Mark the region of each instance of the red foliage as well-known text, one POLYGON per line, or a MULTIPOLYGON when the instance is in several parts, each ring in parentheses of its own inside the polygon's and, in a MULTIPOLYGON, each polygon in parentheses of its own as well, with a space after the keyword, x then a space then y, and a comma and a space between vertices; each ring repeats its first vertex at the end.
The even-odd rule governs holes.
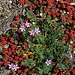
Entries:
POLYGON ((0 65, 4 64, 2 63, 4 62, 0 61, 0 65))
POLYGON ((22 5, 26 4, 25 3, 25 1, 23 0, 19 0, 18 3, 22 5))
POLYGON ((9 66, 7 65, 9 64, 7 60, 4 64, 4 66, 9 66))
POLYGON ((14 38, 12 36, 10 39, 11 44, 12 43, 14 42, 14 38))
POLYGON ((9 61, 13 61, 13 58, 9 58, 9 61))
POLYGON ((3 46, 3 44, 4 43, 0 42, 0 46, 3 46))
POLYGON ((49 2, 50 6, 53 6, 54 0, 46 0, 49 2))
POLYGON ((8 51, 8 52, 9 57, 12 53, 11 51, 8 51))
MULTIPOLYGON (((15 22, 12 22, 11 25, 11 27, 16 27, 16 26, 15 22)), ((14 18, 17 20, 18 20, 18 18, 14 18)))
POLYGON ((20 42, 19 41, 19 45, 22 45, 24 43, 20 42))
POLYGON ((18 72, 19 75, 21 72, 21 70, 16 71, 18 72))
POLYGON ((40 0, 40 3, 42 3, 42 0, 40 0))
POLYGON ((72 73, 75 75, 75 69, 74 70, 73 68, 72 73))
POLYGON ((28 70, 28 68, 24 69, 24 70, 25 74, 28 70))
POLYGON ((7 51, 7 48, 4 48, 3 46, 3 50, 7 51))
MULTIPOLYGON (((75 22, 74 21, 75 15, 72 15, 75 13, 74 10, 75 10, 74 6, 70 6, 70 4, 69 3, 73 1, 71 0, 61 1, 60 0, 58 5, 58 2, 54 2, 54 0, 37 0, 33 0, 32 3, 35 3, 31 5, 33 6, 29 6, 30 10, 34 10, 33 9, 35 10, 39 5, 39 7, 43 7, 47 10, 47 14, 52 16, 51 20, 52 19, 53 19, 57 18, 64 22, 66 21, 70 23, 71 24, 67 25, 66 29, 66 33, 65 40, 69 42, 71 40, 75 41, 74 37, 75 33, 75 32, 72 28, 71 30, 69 25, 72 24, 74 26, 75 26, 75 22), (63 16, 62 14, 65 9, 66 12, 63 16), (51 7, 55 4, 56 4, 56 8, 51 7), (48 6, 43 6, 46 4, 48 6), (41 2, 39 3, 38 1, 39 1, 41 2), (68 11, 68 15, 67 13, 68 11)), ((25 72, 25 73, 30 69, 32 68, 29 68, 28 70, 27 65, 23 66, 25 67, 23 71, 21 72, 22 66, 21 61, 24 61, 24 59, 28 58, 28 56, 24 58, 23 59, 23 54, 20 53, 18 54, 15 52, 20 48, 16 47, 18 46, 13 44, 14 40, 14 38, 12 37, 8 39, 8 36, 7 38, 5 34, 4 38, 2 35, 0 38, 0 46, 2 46, 3 48, 3 53, 2 53, 4 57, 3 56, 3 60, 2 58, 3 62, 1 60, 0 63, 1 66, 4 62, 4 66, 8 66, 8 61, 14 63, 15 63, 16 60, 20 65, 19 64, 20 68, 17 72, 19 73, 17 74, 22 74, 23 75, 23 72, 25 72), (7 44, 6 43, 10 45, 10 48, 6 49, 8 48, 4 48, 3 45, 7 44), (10 55, 10 59, 9 57, 10 55)), ((20 25, 19 19, 21 18, 19 16, 15 16, 14 20, 18 22, 14 23, 14 21, 11 25, 11 27, 16 27, 16 24, 20 25)), ((54 71, 56 74, 60 73, 60 75, 66 75, 64 73, 59 70, 61 69, 55 68, 54 71)), ((29 3, 29 1, 27 0, 19 0, 18 3, 22 5, 26 4, 24 3, 29 3)), ((22 48, 26 50, 27 50, 27 46, 28 46, 27 42, 21 42, 20 40, 19 44, 19 45, 23 45, 24 43, 25 47, 22 48)), ((71 73, 75 74, 75 70, 71 68, 66 70, 67 71, 66 74, 70 73, 68 72, 73 72, 71 73)), ((75 45, 75 43, 72 44, 72 49, 74 49, 75 45)), ((35 57, 34 56, 32 53, 29 57, 31 58, 35 57)), ((19 34, 21 34, 22 33, 20 29, 18 29, 19 34)), ((17 35, 17 40, 18 40, 22 39, 18 36, 17 35)), ((56 64, 57 63, 53 63, 55 67, 56 64)), ((32 36, 31 37, 32 39, 32 36)))
POLYGON ((18 21, 19 21, 19 16, 15 16, 15 20, 18 21))

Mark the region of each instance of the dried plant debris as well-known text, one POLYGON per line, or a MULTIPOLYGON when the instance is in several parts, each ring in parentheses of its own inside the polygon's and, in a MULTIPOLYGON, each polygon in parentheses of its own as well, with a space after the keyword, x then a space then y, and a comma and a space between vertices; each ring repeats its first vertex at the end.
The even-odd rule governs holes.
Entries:
POLYGON ((19 9, 18 6, 16 2, 16 0, 0 0, 0 31, 4 31, 8 29, 6 28, 10 28, 10 25, 15 15, 19 12, 21 12, 18 10, 21 10, 19 6, 19 9))
POLYGON ((11 70, 6 70, 5 67, 1 67, 0 70, 0 75, 9 75, 10 71, 11 70))

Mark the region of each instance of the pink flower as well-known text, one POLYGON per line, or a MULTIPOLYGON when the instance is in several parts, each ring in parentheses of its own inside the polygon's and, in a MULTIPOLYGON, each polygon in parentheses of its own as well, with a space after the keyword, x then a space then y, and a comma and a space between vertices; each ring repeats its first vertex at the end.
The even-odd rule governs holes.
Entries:
POLYGON ((14 69, 16 72, 18 68, 19 69, 20 68, 16 66, 19 66, 17 65, 18 64, 14 65, 14 69))
POLYGON ((20 31, 25 31, 25 26, 23 25, 22 24, 21 28, 18 28, 22 30, 20 31))
POLYGON ((35 28, 35 32, 37 35, 39 31, 40 32, 39 28, 35 28))
POLYGON ((10 65, 9 63, 9 69, 14 70, 14 66, 12 62, 10 65))
POLYGON ((18 65, 17 64, 15 65, 14 66, 12 62, 10 65, 9 63, 9 70, 10 68, 13 72, 13 70, 17 71, 17 69, 19 69, 18 65))
POLYGON ((27 20, 25 24, 27 28, 30 27, 29 22, 28 24, 27 20))
POLYGON ((48 67, 50 63, 51 65, 51 60, 49 60, 47 59, 45 63, 47 64, 48 67))
POLYGON ((33 30, 28 32, 31 33, 29 34, 34 36, 35 35, 35 31, 33 30))
POLYGON ((60 0, 55 0, 58 2, 60 0))

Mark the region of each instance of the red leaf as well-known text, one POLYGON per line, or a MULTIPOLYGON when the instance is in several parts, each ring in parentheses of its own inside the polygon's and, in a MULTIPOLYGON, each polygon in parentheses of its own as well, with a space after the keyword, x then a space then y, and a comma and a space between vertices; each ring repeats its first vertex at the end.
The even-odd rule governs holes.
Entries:
POLYGON ((8 64, 8 61, 3 64, 6 66, 8 66, 9 62, 8 64))
POLYGON ((56 15, 59 16, 60 15, 57 11, 56 15))
POLYGON ((21 70, 16 71, 18 72, 19 75, 21 72, 21 70))
POLYGON ((75 75, 75 69, 73 69, 72 73, 75 75))
POLYGON ((0 42, 0 46, 3 46, 3 44, 4 43, 0 42))
POLYGON ((25 69, 27 66, 28 65, 25 65, 25 69))
POLYGON ((42 0, 40 0, 40 3, 42 3, 42 0))
POLYGON ((50 7, 51 6, 53 6, 54 0, 49 0, 50 7))
POLYGON ((27 50, 27 46, 26 46, 24 47, 22 48, 26 50, 27 50))
POLYGON ((24 5, 24 3, 25 5, 24 0, 19 0, 18 3, 22 5, 24 5))
POLYGON ((47 12, 49 12, 49 10, 51 9, 47 8, 47 12))
POLYGON ((13 61, 13 58, 10 58, 9 61, 13 61))
POLYGON ((7 48, 4 48, 3 46, 3 50, 7 51, 7 48))
POLYGON ((6 43, 6 41, 2 41, 3 45, 7 44, 6 43))
POLYGON ((4 62, 0 61, 0 65, 4 64, 2 63, 4 62))
POLYGON ((19 16, 15 16, 15 20, 18 21, 19 21, 19 16))
POLYGON ((13 59, 14 56, 15 55, 11 55, 13 59))
POLYGON ((24 43, 20 42, 19 41, 19 45, 22 45, 24 43))
POLYGON ((69 3, 73 2, 73 0, 68 0, 69 3))
POLYGON ((14 42, 14 38, 12 36, 10 39, 11 44, 12 43, 14 42))
POLYGON ((24 45, 27 46, 27 42, 24 42, 24 45))
POLYGON ((22 70, 21 74, 24 75, 23 71, 22 70))
POLYGON ((28 68, 24 69, 24 70, 25 74, 28 70, 28 68))
POLYGON ((8 55, 11 55, 13 53, 10 51, 9 50, 8 55))
POLYGON ((12 49, 15 49, 17 46, 13 44, 10 45, 12 49))

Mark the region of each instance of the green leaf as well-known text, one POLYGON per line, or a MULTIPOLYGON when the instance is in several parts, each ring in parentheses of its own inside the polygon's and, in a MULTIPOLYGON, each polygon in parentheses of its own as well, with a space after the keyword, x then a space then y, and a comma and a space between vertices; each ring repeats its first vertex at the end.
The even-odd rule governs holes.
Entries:
POLYGON ((35 75, 37 74, 33 74, 31 75, 35 75))
POLYGON ((18 64, 18 61, 15 61, 15 64, 18 64))
POLYGON ((16 41, 13 42, 17 45, 18 43, 17 39, 16 41))
POLYGON ((40 58, 43 59, 44 59, 44 57, 41 53, 40 55, 40 58))
POLYGON ((49 72, 48 75, 51 75, 51 72, 49 72))
POLYGON ((1 45, 0 47, 0 51, 2 51, 3 50, 1 45))
POLYGON ((27 7, 29 5, 25 4, 24 7, 27 7))
POLYGON ((62 67, 61 64, 57 63, 57 68, 58 66, 61 70, 62 67))
POLYGON ((25 62, 21 62, 22 65, 25 65, 25 62))
POLYGON ((7 33, 8 38, 9 36, 11 35, 7 33))

